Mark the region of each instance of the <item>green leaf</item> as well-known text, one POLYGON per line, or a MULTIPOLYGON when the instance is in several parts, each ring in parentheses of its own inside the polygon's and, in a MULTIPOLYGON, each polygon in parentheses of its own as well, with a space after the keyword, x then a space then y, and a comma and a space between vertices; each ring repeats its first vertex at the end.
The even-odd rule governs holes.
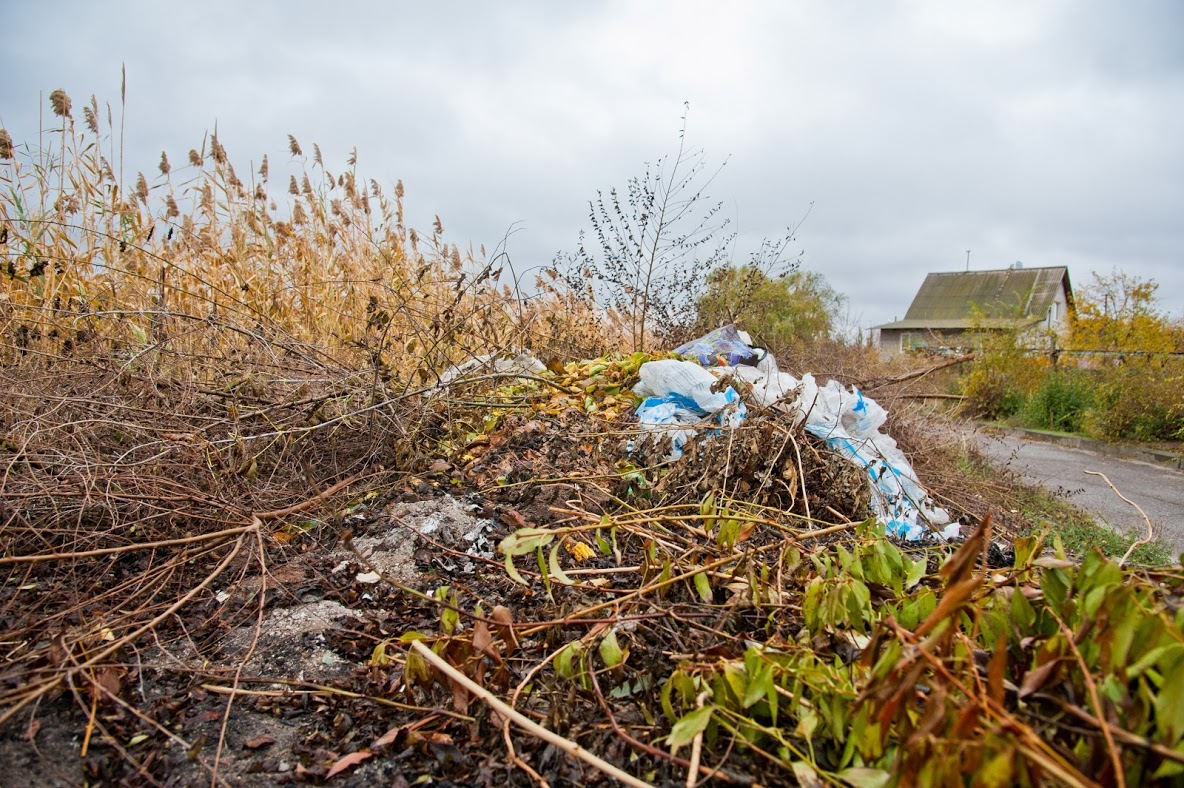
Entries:
POLYGON ((1015 540, 1014 545, 1014 567, 1017 569, 1025 569, 1041 544, 1040 540, 1034 537, 1024 537, 1015 540))
POLYGON ((550 543, 556 535, 554 531, 535 527, 528 527, 518 529, 503 539, 497 548, 507 556, 518 555, 524 555, 550 543))
POLYGON ((625 655, 618 641, 615 630, 610 629, 607 635, 601 639, 599 646, 599 652, 602 659, 607 666, 611 668, 620 665, 624 660, 625 655))
POLYGON ((802 706, 802 710, 798 714, 798 727, 793 729, 793 735, 803 737, 808 743, 813 736, 813 732, 818 731, 818 716, 815 710, 802 706))
POLYGON ((530 583, 525 580, 513 564, 513 555, 506 553, 504 562, 507 575, 510 579, 518 583, 529 587, 530 583))
POLYGON ((1157 727, 1162 731, 1169 742, 1174 745, 1184 737, 1184 670, 1177 669, 1172 671, 1166 676, 1155 701, 1157 727))
POLYGON ((694 575, 693 579, 696 590, 701 598, 705 603, 710 604, 714 601, 714 595, 710 583, 705 573, 700 573, 694 575))
POLYGON ((824 582, 820 578, 816 578, 808 585, 803 605, 803 616, 807 629, 816 634, 820 627, 819 614, 820 606, 825 588, 824 582))
POLYGON ((550 551, 548 559, 548 566, 551 578, 565 585, 574 585, 574 581, 563 572, 558 562, 558 551, 564 540, 557 541, 550 551))
POLYGON ((539 573, 542 578, 545 590, 549 598, 553 601, 551 577, 548 573, 541 545, 535 551, 537 564, 539 573))
POLYGON ((1178 776, 1184 773, 1184 765, 1176 761, 1165 760, 1152 776, 1155 779, 1164 779, 1178 776))
POLYGON ((613 552, 610 544, 603 534, 603 528, 596 531, 596 543, 598 551, 603 555, 608 556, 613 552))
POLYGON ((693 741, 695 737, 704 731, 710 722, 715 706, 707 705, 702 708, 695 710, 684 716, 674 724, 671 731, 666 740, 668 745, 672 747, 681 747, 693 741))
MULTIPOLYGON (((455 608, 457 599, 456 594, 453 594, 451 600, 452 607, 444 607, 441 612, 441 624, 444 630, 448 634, 452 634, 456 629, 459 623, 459 614, 455 608)), ((445 584, 436 589, 435 598, 441 602, 446 602, 448 598, 450 587, 445 584)))
POLYGON ((881 788, 889 783, 891 779, 891 773, 880 769, 857 767, 852 767, 839 772, 835 776, 848 785, 858 788, 881 788))
POLYGON ((1010 608, 1012 616, 1012 620, 1020 627, 1020 631, 1025 634, 1029 631, 1035 622, 1036 616, 1035 610, 1022 592, 1018 587, 1012 595, 1010 608))
POLYGON ((577 640, 566 645, 556 656, 553 662, 557 674, 564 678, 570 679, 580 671, 580 658, 585 648, 581 641, 577 640))
POLYGON ((984 764, 977 776, 979 784, 993 788, 1005 788, 1015 784, 1013 771, 1016 758, 1014 750, 1009 748, 998 754, 984 764))
POLYGON ((906 589, 910 589, 917 585, 925 576, 927 567, 927 562, 921 558, 910 562, 908 568, 904 584, 906 589))

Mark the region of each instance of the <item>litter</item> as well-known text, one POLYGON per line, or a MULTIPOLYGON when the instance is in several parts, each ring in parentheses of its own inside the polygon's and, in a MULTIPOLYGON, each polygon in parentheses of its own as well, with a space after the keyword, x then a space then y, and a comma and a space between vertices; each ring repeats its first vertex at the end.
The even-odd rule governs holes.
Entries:
POLYGON ((755 364, 767 353, 763 349, 751 347, 751 338, 746 332, 740 331, 733 322, 696 339, 682 345, 672 351, 680 355, 694 357, 704 366, 733 366, 741 364, 755 364))
POLYGON ((461 382, 467 375, 498 373, 537 375, 547 368, 536 358, 523 350, 511 358, 502 358, 495 354, 486 354, 474 357, 462 363, 453 366, 440 374, 438 381, 431 391, 439 391, 456 382, 461 382))
POLYGON ((959 536, 958 525, 925 491, 895 440, 881 431, 888 412, 853 386, 847 390, 834 380, 820 387, 810 373, 799 379, 778 369, 774 356, 748 346, 748 338, 729 325, 721 338, 709 339, 723 328, 682 348, 708 348, 704 353, 694 352, 699 360, 742 359, 753 363, 720 364, 707 369, 691 361, 665 360, 644 363, 639 370, 641 381, 634 388, 634 393, 645 398, 636 411, 643 430, 670 437, 673 447, 666 459, 679 460, 686 444, 706 421, 716 433, 723 427, 738 427, 746 415, 746 408, 731 385, 721 392, 711 391, 721 377, 745 382, 751 401, 795 416, 795 421, 845 459, 863 469, 871 484, 871 513, 892 534, 911 541, 932 533, 945 540, 959 536), (727 347, 726 352, 710 353, 712 347, 727 347))
POLYGON ((711 389, 719 381, 710 372, 695 363, 669 359, 644 363, 639 370, 640 382, 632 389, 636 395, 646 397, 635 412, 644 429, 654 433, 653 437, 670 437, 672 447, 665 459, 673 461, 682 457, 684 445, 697 433, 696 427, 709 417, 719 426, 736 427, 742 422, 746 414, 746 407, 735 390, 730 386, 720 393, 711 389))

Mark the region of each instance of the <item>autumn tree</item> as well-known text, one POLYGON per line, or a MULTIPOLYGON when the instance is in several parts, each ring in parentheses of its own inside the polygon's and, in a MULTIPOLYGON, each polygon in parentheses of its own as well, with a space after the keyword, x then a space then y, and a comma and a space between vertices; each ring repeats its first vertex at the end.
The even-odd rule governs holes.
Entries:
POLYGON ((1146 280, 1115 269, 1109 276, 1093 272, 1091 281, 1076 292, 1076 315, 1071 325, 1071 344, 1073 349, 1084 351, 1151 354, 1175 351, 1180 331, 1157 308, 1158 283, 1150 279, 1146 280))
POLYGON ((782 275, 770 277, 758 265, 741 265, 719 269, 707 275, 707 288, 697 301, 698 328, 705 330, 730 322, 737 322, 758 341, 774 349, 786 347, 794 343, 818 341, 830 335, 846 298, 831 287, 822 274, 793 267, 782 275))
POLYGON ((1075 317, 1071 331, 1071 349, 1082 352, 1094 376, 1094 408, 1087 420, 1087 430, 1103 438, 1131 438, 1143 440, 1182 439, 1184 435, 1184 364, 1173 352, 1180 352, 1181 328, 1170 321, 1157 307, 1157 283, 1116 270, 1109 275, 1092 274, 1092 282, 1078 291, 1075 317))

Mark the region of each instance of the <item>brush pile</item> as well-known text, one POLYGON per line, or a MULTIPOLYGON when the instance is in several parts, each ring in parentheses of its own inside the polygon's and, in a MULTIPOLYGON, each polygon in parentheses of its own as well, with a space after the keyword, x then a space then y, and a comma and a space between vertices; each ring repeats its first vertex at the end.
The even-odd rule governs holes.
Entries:
MULTIPOLYGON (((1184 775, 1184 572, 1131 568, 1092 552, 1079 561, 1037 538, 994 542, 989 514, 961 544, 895 541, 870 519, 868 477, 786 413, 750 401, 744 422, 667 463, 670 446, 640 441, 632 392, 642 364, 670 354, 598 354, 611 343, 560 293, 523 300, 499 263, 463 259, 438 226, 429 243, 402 226, 402 187, 391 202, 349 170, 332 177, 319 159, 289 184, 295 208, 281 219, 270 202, 266 164, 252 189, 237 177, 216 137, 190 156, 189 174, 175 183, 166 159, 155 187, 142 176, 125 196, 101 152, 75 135, 69 99, 57 97, 63 157, 47 167, 0 160, 7 190, 0 203, 7 274, 0 283, 0 761, 20 783, 468 785, 712 784, 1137 784, 1184 775), (553 351, 543 370, 514 361, 528 345, 553 351)), ((944 507, 962 515, 954 487, 927 480, 944 507)), ((84 123, 98 136, 97 106, 84 107, 84 123)))

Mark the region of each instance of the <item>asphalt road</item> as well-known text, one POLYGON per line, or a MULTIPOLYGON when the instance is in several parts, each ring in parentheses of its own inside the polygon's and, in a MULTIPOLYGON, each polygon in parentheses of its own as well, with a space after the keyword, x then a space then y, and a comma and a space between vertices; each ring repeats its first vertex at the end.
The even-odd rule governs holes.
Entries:
POLYGON ((1114 528, 1145 534, 1147 525, 1136 509, 1117 496, 1104 479, 1086 474, 1086 470, 1104 473, 1122 494, 1139 505, 1150 519, 1156 534, 1178 554, 1184 551, 1184 472, 1150 463, 1104 456, 1087 450, 1062 446, 1018 436, 976 433, 977 442, 984 453, 996 462, 1017 472, 1028 481, 1039 484, 1052 491, 1066 491, 1067 500, 1114 528))

